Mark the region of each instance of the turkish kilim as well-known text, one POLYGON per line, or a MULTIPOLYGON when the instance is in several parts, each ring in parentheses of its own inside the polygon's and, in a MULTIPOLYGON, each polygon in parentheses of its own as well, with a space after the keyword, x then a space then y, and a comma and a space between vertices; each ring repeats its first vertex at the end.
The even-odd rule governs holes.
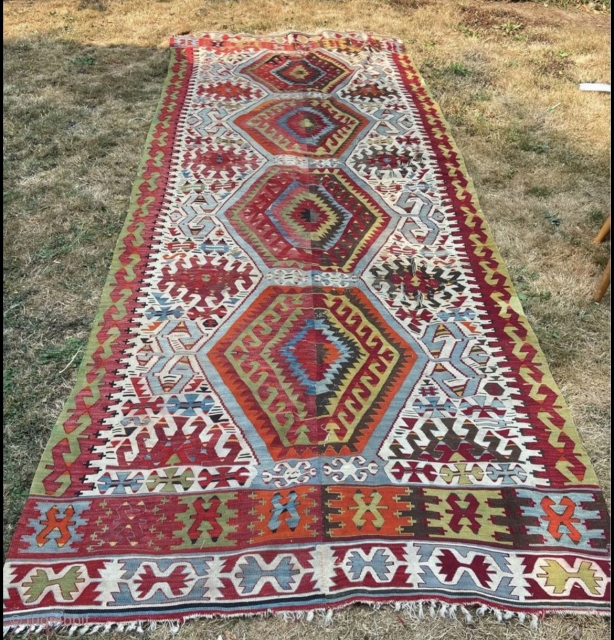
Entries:
POLYGON ((261 36, 211 34, 173 38, 170 69, 78 382, 54 430, 39 467, 5 566, 5 625, 16 630, 62 625, 91 629, 166 620, 175 623, 198 616, 276 613, 310 617, 355 602, 471 615, 469 604, 502 618, 560 612, 609 613, 608 514, 592 467, 519 303, 439 111, 399 41, 354 32, 261 36))

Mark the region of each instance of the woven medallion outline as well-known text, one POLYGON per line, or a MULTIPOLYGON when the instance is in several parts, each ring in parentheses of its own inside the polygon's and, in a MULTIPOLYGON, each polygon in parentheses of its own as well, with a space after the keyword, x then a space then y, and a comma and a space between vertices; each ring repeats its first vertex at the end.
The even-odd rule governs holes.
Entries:
POLYGON ((336 89, 352 72, 343 62, 321 50, 307 52, 268 52, 243 67, 241 71, 273 93, 294 93, 302 91, 329 93, 336 89))
POLYGON ((359 454, 415 362, 416 356, 410 346, 391 330, 366 297, 357 289, 312 289, 271 287, 265 290, 208 355, 251 422, 261 435, 274 459, 313 457, 318 455, 359 454))
POLYGON ((258 254, 268 267, 309 269, 350 272, 388 225, 391 218, 384 208, 367 192, 356 184, 348 173, 338 168, 297 172, 296 168, 273 166, 263 173, 244 195, 224 213, 231 226, 258 254))
POLYGON ((303 157, 339 157, 370 123, 368 118, 348 105, 332 97, 307 97, 295 98, 269 99, 236 118, 233 123, 269 154, 285 154, 303 157))
POLYGON ((454 608, 476 604, 519 615, 553 612, 609 613, 610 575, 608 514, 593 469, 507 277, 439 113, 399 41, 365 34, 324 33, 258 37, 209 34, 174 38, 168 77, 80 377, 41 460, 5 565, 5 628, 33 628, 72 614, 86 616, 92 625, 247 613, 325 611, 354 602, 415 604, 434 601, 454 608))

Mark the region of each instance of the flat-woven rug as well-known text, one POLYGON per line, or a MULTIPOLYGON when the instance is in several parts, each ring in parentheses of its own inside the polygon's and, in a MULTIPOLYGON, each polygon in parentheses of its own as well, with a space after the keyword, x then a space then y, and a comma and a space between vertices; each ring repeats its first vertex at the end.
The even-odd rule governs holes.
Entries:
POLYGON ((266 36, 211 34, 173 38, 170 69, 77 385, 51 435, 5 565, 5 626, 18 631, 65 625, 87 631, 204 616, 273 613, 310 618, 354 602, 471 617, 471 604, 502 618, 560 612, 609 613, 608 516, 595 474, 514 292, 439 111, 398 40, 357 33, 292 34, 266 36))

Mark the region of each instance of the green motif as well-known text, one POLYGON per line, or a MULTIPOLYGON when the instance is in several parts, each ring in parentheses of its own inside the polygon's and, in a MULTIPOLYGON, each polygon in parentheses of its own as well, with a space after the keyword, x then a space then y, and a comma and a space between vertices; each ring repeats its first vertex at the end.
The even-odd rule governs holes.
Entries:
POLYGON ((237 541, 229 539, 229 535, 237 531, 237 526, 229 523, 238 517, 238 510, 229 507, 229 503, 237 497, 237 493, 222 493, 207 495, 182 497, 180 501, 183 505, 187 505, 187 510, 177 514, 176 519, 182 526, 181 530, 174 535, 180 537, 182 542, 174 547, 175 549, 198 548, 226 546, 235 546, 237 541))
POLYGON ((57 586, 59 588, 63 600, 68 601, 73 600, 73 594, 78 594, 80 590, 78 585, 85 582, 85 578, 81 577, 82 568, 79 566, 72 566, 64 575, 54 578, 50 578, 46 569, 38 569, 32 575, 28 581, 23 583, 24 589, 24 600, 28 603, 33 603, 38 601, 47 590, 57 586))

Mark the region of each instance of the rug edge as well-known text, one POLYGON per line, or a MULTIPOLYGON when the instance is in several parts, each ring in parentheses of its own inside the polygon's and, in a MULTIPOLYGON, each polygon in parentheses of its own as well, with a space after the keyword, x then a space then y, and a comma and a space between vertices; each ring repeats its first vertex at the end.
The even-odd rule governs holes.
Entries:
MULTIPOLYGON (((480 245, 490 250, 497 266, 495 271, 504 279, 504 287, 508 290, 510 297, 509 306, 518 314, 518 320, 526 332, 524 341, 536 350, 534 361, 542 375, 542 381, 556 396, 559 403, 559 413, 566 423, 560 430, 566 433, 579 447, 587 473, 584 480, 578 483, 578 488, 602 490, 601 484, 596 474, 583 439, 574 419, 568 403, 561 389, 552 374, 549 363, 535 331, 530 323, 514 285, 506 263, 495 240, 492 228, 481 206, 475 185, 466 165, 464 158, 451 132, 450 124, 443 114, 440 106, 433 96, 421 73, 415 65, 411 56, 405 51, 400 54, 408 59, 412 72, 419 81, 428 101, 430 109, 434 110, 442 126, 441 130, 454 153, 458 168, 466 183, 463 188, 468 194, 474 210, 474 215, 479 221, 487 240, 480 245)), ((502 308, 504 307, 493 298, 493 303, 502 308)), ((449 179, 453 181, 453 175, 448 175, 449 179)))
POLYGON ((104 284, 102 288, 87 344, 70 393, 63 406, 62 410, 50 431, 49 438, 36 469, 27 497, 48 495, 41 483, 45 476, 46 466, 52 462, 51 452, 60 440, 68 436, 63 426, 73 410, 76 397, 86 389, 91 389, 94 397, 100 380, 96 379, 92 385, 87 379, 94 364, 93 356, 101 346, 99 335, 104 326, 104 315, 117 304, 112 298, 112 294, 117 292, 116 274, 127 266, 120 261, 125 248, 125 240, 135 233, 129 229, 135 221, 135 215, 140 207, 138 200, 141 193, 141 187, 146 180, 145 175, 148 163, 151 159, 157 129, 161 122, 161 116, 171 89, 175 66, 180 60, 180 51, 171 48, 166 74, 147 135, 144 143, 130 194, 129 203, 122 227, 114 247, 112 257, 104 284))
POLYGON ((128 621, 106 621, 104 616, 99 616, 99 620, 91 622, 84 616, 69 614, 65 617, 60 614, 48 616, 49 621, 42 624, 20 624, 9 615, 4 618, 3 635, 10 633, 15 635, 53 631, 70 635, 103 632, 150 632, 161 626, 167 626, 173 634, 179 632, 185 624, 196 621, 258 618, 265 619, 280 618, 287 622, 305 621, 326 626, 334 622, 335 614, 356 605, 368 606, 374 611, 385 609, 405 615, 409 620, 419 620, 439 617, 451 620, 461 619, 466 626, 474 625, 477 619, 489 617, 500 624, 514 620, 535 632, 546 615, 597 616, 601 618, 611 618, 610 610, 565 608, 553 610, 546 608, 528 612, 493 606, 474 599, 459 605, 441 598, 421 599, 391 599, 379 600, 375 598, 353 597, 342 602, 329 606, 293 608, 275 610, 269 609, 262 611, 200 612, 179 616, 164 616, 155 619, 144 617, 133 618, 128 621))

